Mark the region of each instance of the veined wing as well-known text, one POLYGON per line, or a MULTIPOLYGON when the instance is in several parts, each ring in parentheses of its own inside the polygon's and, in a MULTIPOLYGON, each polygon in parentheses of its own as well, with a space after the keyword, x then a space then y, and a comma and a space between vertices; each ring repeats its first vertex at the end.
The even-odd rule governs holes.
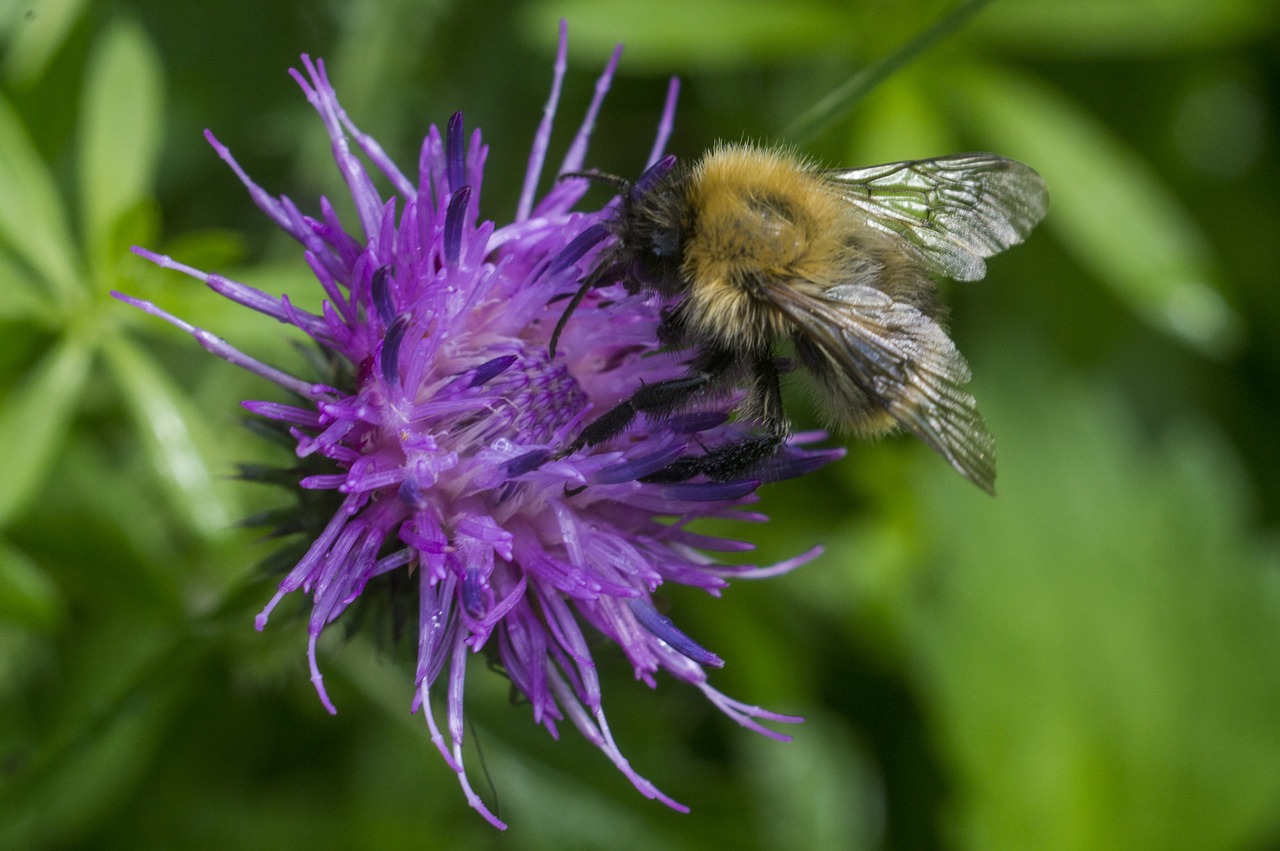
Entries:
POLYGON ((1047 189, 1039 174, 1026 165, 988 153, 965 153, 937 158, 893 163, 852 170, 834 170, 821 172, 847 200, 865 214, 870 226, 904 239, 907 248, 929 271, 962 281, 982 279, 986 271, 984 259, 1022 241, 1045 215, 1048 203, 1047 189))
POLYGON ((958 472, 988 492, 994 493, 995 465, 994 442, 972 396, 963 388, 971 376, 968 366, 947 334, 937 323, 907 303, 896 302, 880 290, 860 285, 841 285, 814 294, 789 285, 771 288, 769 298, 871 398, 905 428, 943 456, 958 472))

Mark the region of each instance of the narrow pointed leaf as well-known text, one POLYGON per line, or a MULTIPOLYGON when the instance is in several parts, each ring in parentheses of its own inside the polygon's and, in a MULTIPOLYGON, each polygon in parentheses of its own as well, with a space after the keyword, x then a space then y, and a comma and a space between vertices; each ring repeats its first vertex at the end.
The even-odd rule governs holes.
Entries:
POLYGON ((20 84, 30 83, 42 74, 54 54, 64 43, 69 32, 79 18, 87 0, 42 0, 36 7, 23 3, 12 3, 10 31, 4 34, 5 52, 0 71, 5 79, 20 84))
POLYGON ((210 469, 210 459, 218 457, 216 443, 203 420, 168 377, 145 355, 123 338, 116 338, 103 348, 116 381, 130 410, 161 483, 173 499, 174 507, 191 529, 204 536, 210 536, 226 530, 241 513, 227 494, 226 482, 218 482, 218 474, 210 469))
MULTIPOLYGON (((77 703, 68 702, 57 707, 60 715, 56 729, 24 749, 25 760, 10 769, 0 790, 0 811, 13 818, 0 819, 0 848, 66 847, 80 845, 128 800, 153 766, 157 750, 190 688, 193 651, 173 651, 143 659, 135 646, 117 644, 111 635, 103 635, 96 650, 107 650, 103 663, 124 669, 105 678, 104 689, 77 703), (123 650, 125 657, 108 653, 123 650)), ((72 671, 65 689, 76 694, 86 678, 72 671)))
POLYGON ((89 64, 81 107, 79 164, 84 228, 91 257, 98 268, 111 260, 110 235, 118 219, 150 194, 160 148, 163 99, 160 61, 154 48, 141 28, 131 23, 115 23, 101 35, 89 64))
POLYGON ((0 249, 0 291, 5 295, 0 301, 0 321, 34 321, 53 329, 60 324, 59 309, 29 268, 22 264, 8 250, 0 249))
POLYGON ((0 445, 5 447, 7 459, 4 476, 0 476, 0 525, 4 525, 26 506, 33 494, 47 476, 67 433, 70 420, 78 404, 92 358, 92 349, 81 340, 65 338, 30 371, 4 401, 0 411, 0 445))
POLYGON ((48 631, 58 623, 64 612, 64 603, 55 584, 48 574, 24 552, 8 542, 0 541, 0 622, 14 623, 29 629, 48 631))
POLYGON ((954 484, 931 469, 914 512, 932 553, 927 570, 903 597, 913 666, 958 802, 955 825, 961 848, 1242 849, 1276 847, 1276 802, 1280 800, 1280 732, 1274 710, 1280 703, 1280 614, 1274 581, 1280 556, 1274 541, 1256 533, 1256 507, 1234 449, 1196 412, 1173 415, 1157 428, 1135 412, 1127 391, 1092 374, 1084 378, 1045 358, 1039 342, 996 342, 975 358, 991 389, 983 404, 1000 429, 1004 477, 999 505, 955 499, 954 484))
POLYGON ((1086 266, 1152 324, 1210 354, 1223 355, 1237 343, 1242 323, 1213 284, 1222 276, 1206 237, 1189 212, 1149 169, 1143 158, 1067 97, 1047 85, 991 67, 957 69, 947 85, 971 94, 960 117, 971 122, 977 137, 992 148, 1029 163, 1043 174, 1051 193, 1050 211, 1045 223, 1086 266))
POLYGON ((58 193, 52 176, 36 150, 22 123, 7 101, 0 95, 0 243, 40 273, 47 285, 60 297, 71 297, 84 286, 64 204, 58 193))

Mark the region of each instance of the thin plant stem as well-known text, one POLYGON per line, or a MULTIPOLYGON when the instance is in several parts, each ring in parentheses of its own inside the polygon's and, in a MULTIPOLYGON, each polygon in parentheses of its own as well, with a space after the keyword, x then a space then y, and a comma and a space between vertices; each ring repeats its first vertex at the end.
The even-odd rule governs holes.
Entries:
POLYGON ((991 0, 963 0, 931 26, 887 56, 855 73, 850 79, 829 93, 791 123, 782 133, 782 137, 797 144, 804 144, 812 141, 848 112, 860 100, 882 82, 908 64, 939 41, 960 29, 991 0))

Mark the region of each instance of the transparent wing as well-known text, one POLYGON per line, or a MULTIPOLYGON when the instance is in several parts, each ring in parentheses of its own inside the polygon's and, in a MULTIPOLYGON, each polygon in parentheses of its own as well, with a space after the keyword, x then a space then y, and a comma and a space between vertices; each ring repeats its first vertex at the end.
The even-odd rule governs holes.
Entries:
POLYGON ((907 250, 919 259, 929 271, 962 281, 981 279, 986 274, 984 259, 1022 241, 1047 212, 1048 194, 1041 176, 1027 165, 986 153, 968 153, 937 158, 888 164, 853 170, 835 170, 821 172, 851 204, 865 214, 869 225, 905 240, 907 250))
POLYGON ((994 493, 995 465, 994 442, 972 396, 963 388, 971 376, 968 366, 945 331, 920 311, 873 288, 859 285, 841 285, 814 294, 792 286, 771 288, 770 299, 815 343, 822 347, 846 374, 897 422, 944 457, 957 471, 988 492, 994 493))

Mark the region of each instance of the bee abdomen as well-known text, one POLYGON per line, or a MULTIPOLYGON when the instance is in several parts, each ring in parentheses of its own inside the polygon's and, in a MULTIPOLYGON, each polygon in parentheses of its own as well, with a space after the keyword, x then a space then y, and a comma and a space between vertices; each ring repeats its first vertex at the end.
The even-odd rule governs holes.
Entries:
POLYGON ((880 406, 874 403, 871 397, 848 373, 841 369, 819 345, 803 333, 795 333, 792 337, 796 356, 812 378, 812 386, 821 415, 828 426, 842 432, 852 432, 862 437, 875 437, 890 430, 896 425, 891 416, 880 406))

